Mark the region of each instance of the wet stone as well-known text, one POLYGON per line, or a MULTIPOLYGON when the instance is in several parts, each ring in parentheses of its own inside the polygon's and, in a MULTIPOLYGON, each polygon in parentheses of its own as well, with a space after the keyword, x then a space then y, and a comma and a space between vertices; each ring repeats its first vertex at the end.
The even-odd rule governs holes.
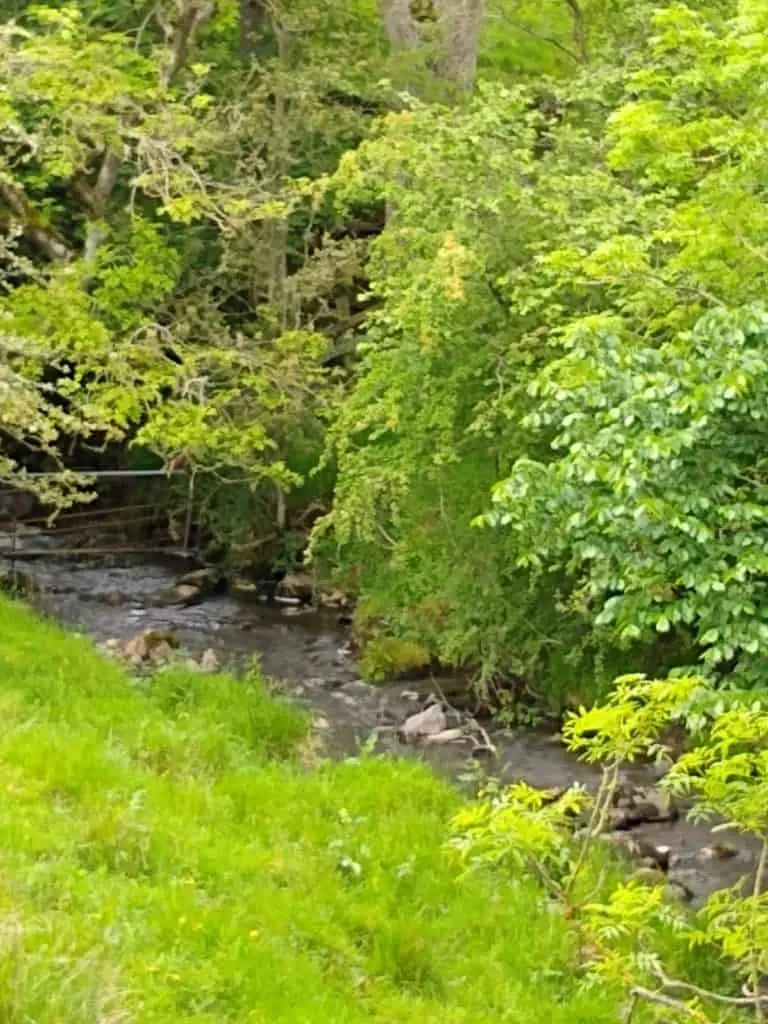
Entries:
POLYGON ((670 901, 682 904, 687 904, 692 902, 694 898, 694 893, 684 884, 676 880, 672 880, 667 883, 664 890, 666 896, 670 901))
POLYGON ((719 861, 729 860, 738 857, 739 853, 738 849, 730 844, 722 842, 717 842, 701 849, 696 856, 696 862, 704 864, 719 861))
POLYGON ((439 704, 434 704, 424 710, 408 717, 403 724, 400 731, 401 737, 407 742, 438 734, 444 731, 447 727, 447 718, 439 704))
POLYGON ((207 648, 203 653, 199 663, 202 671, 210 673, 214 673, 218 671, 220 667, 219 659, 213 648, 207 648))

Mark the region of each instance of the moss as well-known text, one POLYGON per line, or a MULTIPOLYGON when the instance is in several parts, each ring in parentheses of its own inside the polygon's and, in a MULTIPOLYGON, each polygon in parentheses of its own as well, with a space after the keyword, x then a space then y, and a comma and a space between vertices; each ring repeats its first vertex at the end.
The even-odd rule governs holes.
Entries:
POLYGON ((413 641, 390 636, 379 636, 371 640, 365 645, 360 662, 360 668, 364 677, 373 682, 382 682, 406 677, 414 672, 427 669, 432 662, 432 656, 425 647, 413 641))

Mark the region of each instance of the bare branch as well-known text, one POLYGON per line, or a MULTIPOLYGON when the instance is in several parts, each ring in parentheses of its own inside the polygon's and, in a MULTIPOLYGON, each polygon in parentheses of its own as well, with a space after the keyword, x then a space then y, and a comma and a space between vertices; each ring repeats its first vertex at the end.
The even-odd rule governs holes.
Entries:
POLYGON ((566 55, 572 60, 578 63, 581 62, 579 55, 555 38, 538 32, 534 30, 522 23, 507 20, 507 24, 514 29, 542 42, 544 42, 554 47, 566 55))
POLYGON ((96 181, 92 185, 87 179, 86 172, 82 169, 78 169, 70 180, 70 189, 76 197, 85 207, 90 218, 97 219, 104 215, 108 203, 116 184, 122 162, 121 158, 113 149, 107 149, 103 154, 96 181))
POLYGON ((92 191, 92 212, 95 217, 103 216, 108 202, 116 185, 122 161, 121 157, 112 149, 108 148, 105 152, 95 185, 92 191))
POLYGON ((663 988, 681 992, 686 992, 701 998, 727 1005, 739 1007, 753 1006, 757 1008, 764 1004, 768 1005, 768 995, 748 995, 741 997, 726 996, 689 983, 670 978, 661 970, 656 968, 653 972, 660 982, 663 988))
POLYGON ((103 218, 109 201, 116 185, 123 159, 110 147, 104 151, 95 183, 91 185, 87 180, 83 171, 76 172, 69 183, 73 192, 86 208, 88 213, 88 222, 84 253, 86 262, 93 263, 98 249, 107 234, 98 222, 103 218))
POLYGON ((641 986, 634 986, 631 993, 633 997, 643 999, 649 1002, 664 1006, 679 1013, 683 1013, 695 1020, 702 1020, 701 1015, 699 1014, 689 1006, 685 1002, 641 986))

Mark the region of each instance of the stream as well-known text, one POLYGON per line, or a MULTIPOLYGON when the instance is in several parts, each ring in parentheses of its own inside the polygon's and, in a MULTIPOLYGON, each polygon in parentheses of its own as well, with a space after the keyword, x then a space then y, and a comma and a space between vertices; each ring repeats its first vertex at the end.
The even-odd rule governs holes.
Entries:
MULTIPOLYGON (((102 643, 113 638, 123 640, 149 629, 171 632, 192 655, 214 648, 221 664, 239 671, 258 657, 265 673, 277 682, 278 689, 310 710, 327 756, 352 756, 367 741, 380 753, 425 759, 437 773, 454 781, 466 777, 470 765, 507 780, 524 780, 537 787, 566 787, 576 781, 594 786, 597 771, 574 760, 553 736, 532 730, 512 730, 482 723, 497 753, 475 761, 468 744, 416 745, 403 743, 397 733, 404 720, 420 710, 437 685, 430 677, 413 682, 373 686, 360 679, 346 633, 333 610, 262 604, 221 594, 191 607, 158 607, 157 601, 190 566, 179 560, 70 560, 57 557, 54 547, 49 555, 16 563, 34 583, 37 593, 30 599, 37 608, 57 621, 102 643)), ((669 874, 685 885, 697 905, 713 890, 731 885, 752 872, 757 848, 747 839, 728 833, 730 855, 721 859, 710 855, 713 837, 709 829, 680 817, 677 821, 641 823, 631 829, 632 837, 669 850, 674 868, 669 874)), ((659 775, 652 766, 629 769, 626 777, 639 786, 654 786, 659 775)), ((3 539, 0 535, 0 572, 11 569, 7 558, 2 557, 3 539)))

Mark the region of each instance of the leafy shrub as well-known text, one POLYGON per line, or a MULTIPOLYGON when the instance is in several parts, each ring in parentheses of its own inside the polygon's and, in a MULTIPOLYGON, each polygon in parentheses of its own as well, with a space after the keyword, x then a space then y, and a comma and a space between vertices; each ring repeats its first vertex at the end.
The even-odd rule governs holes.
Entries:
POLYGON ((521 785, 505 789, 493 785, 474 806, 462 809, 454 819, 451 846, 467 870, 522 871, 535 877, 561 910, 577 936, 585 985, 598 982, 626 990, 627 1000, 622 1021, 630 1022, 641 1004, 658 1020, 693 1020, 705 1024, 745 1018, 763 1021, 768 998, 762 986, 768 967, 768 738, 768 714, 761 703, 738 694, 726 699, 699 677, 653 680, 634 675, 617 680, 615 690, 605 704, 570 716, 563 730, 567 746, 589 761, 603 764, 602 782, 591 800, 576 786, 559 799, 521 785), (660 740, 671 724, 685 722, 693 729, 694 748, 680 757, 661 782, 665 792, 693 798, 693 817, 726 819, 727 825, 757 837, 761 850, 752 887, 727 890, 711 895, 701 911, 692 916, 665 897, 664 888, 612 874, 595 854, 619 780, 621 764, 667 752, 660 740), (675 977, 675 968, 686 963, 686 950, 699 952, 698 974, 675 977), (730 969, 731 985, 724 991, 702 985, 702 967, 709 971, 709 981, 722 979, 722 965, 730 969), (574 821, 589 803, 587 824, 574 836, 574 821))

